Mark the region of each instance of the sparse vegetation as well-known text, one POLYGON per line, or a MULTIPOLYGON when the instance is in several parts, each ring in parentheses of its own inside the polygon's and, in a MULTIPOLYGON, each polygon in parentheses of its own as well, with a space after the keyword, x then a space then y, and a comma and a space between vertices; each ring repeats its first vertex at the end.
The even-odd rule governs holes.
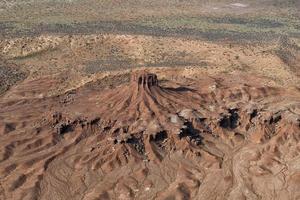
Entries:
POLYGON ((0 63, 0 95, 4 93, 6 91, 12 86, 18 82, 25 79, 27 75, 26 74, 26 73, 19 70, 14 67, 10 67, 0 63))
POLYGON ((72 34, 114 32, 141 34, 164 36, 185 36, 202 38, 210 40, 221 40, 225 38, 238 41, 253 40, 268 40, 276 38, 281 35, 289 35, 293 37, 300 37, 299 1, 254 1, 250 3, 246 11, 236 9, 230 10, 226 1, 210 1, 210 3, 203 1, 182 2, 173 0, 165 2, 156 0, 148 1, 143 0, 138 4, 132 0, 124 2, 98 1, 96 2, 92 0, 85 1, 81 0, 71 1, 53 1, 45 0, 43 1, 26 1, 28 2, 15 1, 11 2, 9 7, 1 11, 0 22, 0 36, 9 37, 29 35, 38 35, 42 33, 59 33, 72 34))

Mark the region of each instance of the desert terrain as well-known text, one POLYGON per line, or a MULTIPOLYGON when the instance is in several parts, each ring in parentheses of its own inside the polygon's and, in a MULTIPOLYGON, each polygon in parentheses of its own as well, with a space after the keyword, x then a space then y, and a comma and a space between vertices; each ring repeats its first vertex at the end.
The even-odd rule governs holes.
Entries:
POLYGON ((194 199, 199 200, 279 199, 295 200, 300 198, 300 2, 291 0, 215 1, 161 1, 155 0, 149 1, 43 0, 5 0, 0 2, 0 200, 67 200, 146 199, 177 200, 194 199))

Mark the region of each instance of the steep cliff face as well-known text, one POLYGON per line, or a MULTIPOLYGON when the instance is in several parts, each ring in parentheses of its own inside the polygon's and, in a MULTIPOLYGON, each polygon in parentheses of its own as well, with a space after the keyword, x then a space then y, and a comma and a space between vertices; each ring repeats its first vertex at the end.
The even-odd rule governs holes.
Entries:
MULTIPOLYGON (((182 81, 170 80, 160 81, 157 75, 143 71, 132 72, 130 82, 111 88, 103 89, 95 82, 61 95, 52 97, 19 99, 15 100, 5 99, 0 100, 0 170, 1 174, 0 197, 4 199, 275 199, 298 199, 300 195, 299 191, 300 133, 300 94, 297 88, 286 89, 261 85, 259 77, 247 76, 202 77, 182 81)), ((48 88, 48 83, 38 80, 36 87, 43 89, 48 88)), ((14 90, 24 90, 23 86, 14 90)))

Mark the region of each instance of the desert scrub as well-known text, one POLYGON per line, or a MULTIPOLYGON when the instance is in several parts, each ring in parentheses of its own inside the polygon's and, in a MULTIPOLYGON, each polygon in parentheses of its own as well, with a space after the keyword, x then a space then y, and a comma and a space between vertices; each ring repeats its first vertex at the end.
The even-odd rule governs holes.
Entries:
POLYGON ((285 18, 279 17, 275 18, 267 17, 258 17, 246 18, 226 16, 220 17, 210 17, 200 16, 196 17, 182 16, 172 16, 174 17, 156 18, 149 18, 143 19, 137 22, 137 24, 145 26, 154 28, 171 29, 191 29, 197 31, 204 32, 208 32, 215 31, 213 32, 234 33, 269 33, 280 34, 284 33, 287 34, 291 34, 300 33, 299 24, 300 24, 300 20, 296 18, 285 18))
POLYGON ((17 69, 16 67, 9 67, 4 64, 0 64, 0 95, 7 91, 9 88, 18 82, 23 80, 27 77, 27 73, 17 69))

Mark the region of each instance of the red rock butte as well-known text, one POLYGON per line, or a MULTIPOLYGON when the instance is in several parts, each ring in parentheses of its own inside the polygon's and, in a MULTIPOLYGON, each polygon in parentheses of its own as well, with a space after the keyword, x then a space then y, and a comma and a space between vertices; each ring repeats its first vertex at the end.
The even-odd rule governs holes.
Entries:
POLYGON ((133 73, 131 77, 131 83, 132 85, 136 85, 141 86, 145 88, 149 88, 153 86, 158 86, 158 82, 157 75, 152 73, 148 73, 144 71, 141 72, 133 73))
MULTIPOLYGON (((142 71, 133 73, 129 84, 122 84, 117 87, 104 89, 94 82, 60 95, 35 99, 0 100, 0 134, 2 147, 0 153, 0 200, 4 195, 9 199, 223 199, 224 195, 228 199, 256 199, 258 193, 264 199, 271 199, 268 195, 274 192, 273 188, 281 188, 282 180, 288 180, 283 184, 292 194, 299 194, 299 172, 297 160, 300 154, 299 147, 300 135, 299 92, 276 87, 262 86, 259 78, 250 76, 240 77, 227 76, 202 77, 191 79, 166 80, 163 85, 159 86, 159 77, 154 74, 142 71)), ((47 90, 48 86, 46 82, 42 84, 38 83, 42 90, 47 90)))

